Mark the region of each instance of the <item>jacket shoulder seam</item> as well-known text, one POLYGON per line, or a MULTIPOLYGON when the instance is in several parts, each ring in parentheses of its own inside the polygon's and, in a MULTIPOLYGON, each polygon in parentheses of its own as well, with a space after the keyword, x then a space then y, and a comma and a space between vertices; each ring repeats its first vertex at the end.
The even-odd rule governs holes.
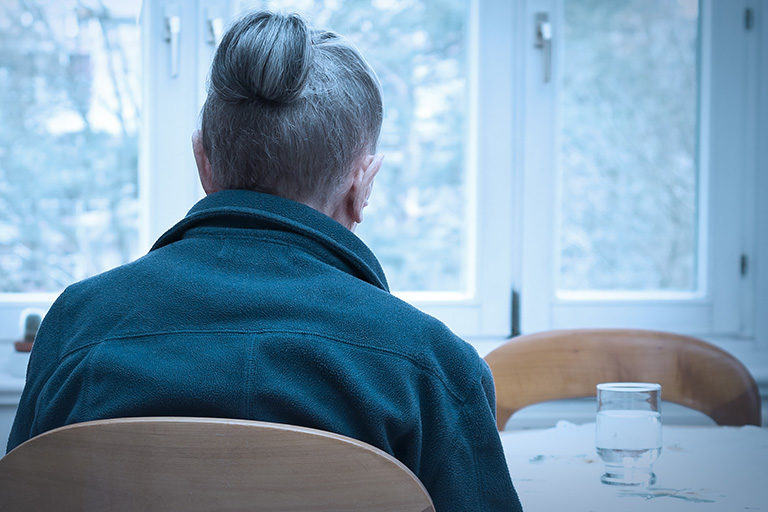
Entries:
POLYGON ((93 341, 68 351, 59 358, 57 365, 61 364, 63 360, 78 352, 106 342, 178 334, 209 334, 222 333, 251 335, 274 334, 289 334, 326 339, 364 350, 382 353, 405 360, 439 381, 453 399, 461 405, 466 400, 440 375, 431 368, 412 356, 401 352, 380 347, 367 346, 352 340, 320 333, 306 331, 286 329, 260 329, 256 330, 242 329, 182 329, 184 330, 155 331, 104 337, 99 340, 93 341))

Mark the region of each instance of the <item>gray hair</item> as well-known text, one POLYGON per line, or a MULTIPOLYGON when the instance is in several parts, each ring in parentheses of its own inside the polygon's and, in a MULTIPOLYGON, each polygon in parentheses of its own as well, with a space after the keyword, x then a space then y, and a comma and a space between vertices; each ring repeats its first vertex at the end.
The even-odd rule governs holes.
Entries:
POLYGON ((202 113, 202 142, 211 165, 215 185, 222 189, 248 189, 277 195, 304 202, 325 203, 360 158, 375 151, 383 116, 380 86, 375 74, 355 47, 334 32, 312 30, 301 17, 261 11, 247 14, 232 25, 223 37, 214 57, 208 84, 208 94, 202 113))

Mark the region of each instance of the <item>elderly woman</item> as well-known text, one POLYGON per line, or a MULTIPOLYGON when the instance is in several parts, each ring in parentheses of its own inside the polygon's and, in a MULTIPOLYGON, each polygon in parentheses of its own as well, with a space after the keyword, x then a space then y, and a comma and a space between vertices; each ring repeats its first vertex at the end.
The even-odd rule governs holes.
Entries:
POLYGON ((288 423, 336 432, 376 445, 405 463, 423 482, 439 511, 504 511, 521 509, 504 460, 494 420, 494 389, 490 371, 474 350, 439 322, 391 295, 378 261, 352 231, 359 221, 383 158, 374 154, 383 116, 379 82, 363 58, 349 43, 332 32, 312 31, 301 18, 257 11, 238 20, 224 36, 213 61, 201 129, 192 139, 201 182, 207 195, 141 259, 69 287, 56 301, 42 324, 31 357, 27 381, 7 449, 39 433, 70 423, 113 417, 171 415, 239 418, 288 423))

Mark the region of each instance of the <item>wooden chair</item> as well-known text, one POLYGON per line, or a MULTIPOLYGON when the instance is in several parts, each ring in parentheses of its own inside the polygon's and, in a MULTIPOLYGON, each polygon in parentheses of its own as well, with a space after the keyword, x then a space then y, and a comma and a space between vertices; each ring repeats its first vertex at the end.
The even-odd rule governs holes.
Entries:
POLYGON ((704 413, 720 425, 761 425, 761 404, 757 386, 749 371, 734 357, 713 345, 695 338, 663 332, 622 329, 580 329, 550 331, 520 336, 509 341, 486 356, 495 380, 497 408, 497 427, 502 430, 511 416, 524 406, 551 400, 595 396, 597 383, 625 381, 656 382, 662 384, 662 399, 682 405, 704 413))
POLYGON ((44 433, 20 445, 0 460, 0 510, 17 512, 50 510, 63 511, 224 511, 359 512, 435 512, 430 497, 418 479, 400 462, 384 452, 363 442, 333 433, 287 425, 240 420, 168 417, 103 420, 70 425, 44 433))

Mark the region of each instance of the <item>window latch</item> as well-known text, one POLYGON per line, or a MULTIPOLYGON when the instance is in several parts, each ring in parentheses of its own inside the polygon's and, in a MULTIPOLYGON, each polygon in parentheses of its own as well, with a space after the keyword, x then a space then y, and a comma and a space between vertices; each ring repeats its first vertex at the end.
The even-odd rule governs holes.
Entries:
POLYGON ((209 8, 205 12, 207 38, 206 42, 215 49, 218 45, 222 38, 224 29, 224 20, 219 9, 209 8))
POLYGON ((548 84, 551 80, 552 52, 552 26, 547 13, 540 12, 535 15, 535 40, 534 47, 542 51, 543 65, 543 82, 548 84))
POLYGON ((170 74, 171 78, 176 78, 179 74, 180 42, 181 20, 180 16, 176 13, 166 12, 164 21, 165 23, 165 40, 170 46, 170 74))

